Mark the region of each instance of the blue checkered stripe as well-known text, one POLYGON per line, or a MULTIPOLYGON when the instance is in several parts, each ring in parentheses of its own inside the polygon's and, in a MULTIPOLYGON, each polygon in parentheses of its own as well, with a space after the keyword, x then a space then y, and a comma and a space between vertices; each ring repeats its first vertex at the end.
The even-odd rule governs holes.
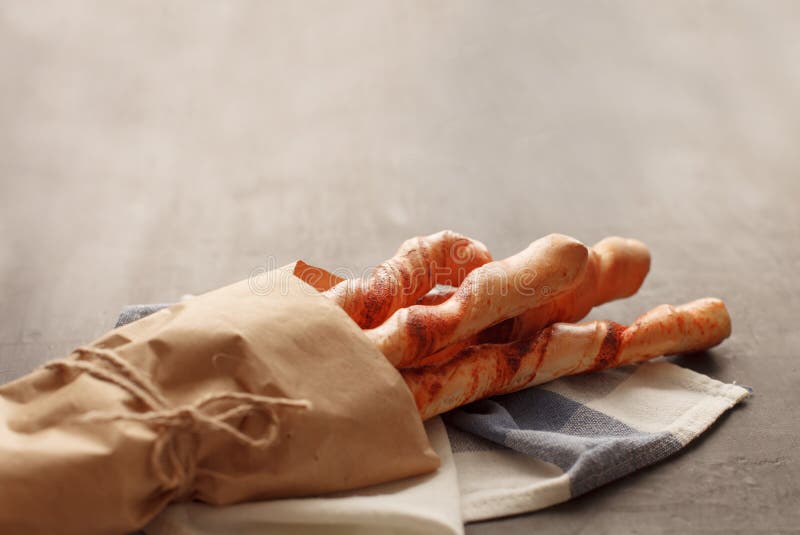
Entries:
MULTIPOLYGON (((665 458, 681 449, 683 445, 669 432, 650 433, 637 430, 611 417, 558 393, 535 387, 511 394, 473 403, 444 416, 453 453, 509 449, 556 465, 569 476, 571 496, 576 496, 665 458)), ((633 370, 619 370, 613 375, 605 374, 605 388, 612 388, 614 383, 623 381, 633 370)))
POLYGON ((116 328, 138 320, 170 306, 170 304, 145 304, 143 305, 130 305, 123 308, 118 317, 115 327, 116 328))

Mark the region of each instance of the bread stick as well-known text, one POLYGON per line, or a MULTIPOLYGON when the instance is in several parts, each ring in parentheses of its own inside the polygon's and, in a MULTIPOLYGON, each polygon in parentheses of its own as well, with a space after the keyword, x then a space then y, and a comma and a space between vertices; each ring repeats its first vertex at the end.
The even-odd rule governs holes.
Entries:
POLYGON ((378 326, 396 310, 413 304, 437 284, 458 286, 472 270, 492 260, 489 250, 480 242, 451 231, 446 230, 429 236, 412 238, 403 243, 394 256, 378 266, 370 276, 362 279, 344 280, 323 294, 335 301, 361 328, 372 328, 378 326))
MULTIPOLYGON (((638 240, 610 237, 602 240, 590 248, 586 269, 582 278, 576 287, 541 305, 528 310, 511 320, 513 324, 502 329, 492 328, 465 341, 454 344, 421 359, 418 365, 434 365, 446 362, 467 346, 482 343, 502 343, 529 337, 548 325, 559 322, 575 322, 581 320, 595 307, 612 300, 628 297, 638 291, 650 268, 650 255, 646 246, 638 240)), ((443 288, 436 297, 444 302, 447 292, 443 288)))
POLYGON ((425 419, 482 398, 511 392, 542 383, 567 375, 624 365, 663 355, 697 351, 713 347, 729 336, 731 331, 730 317, 723 302, 717 299, 705 298, 677 307, 662 305, 641 316, 628 327, 609 321, 597 321, 578 324, 558 323, 540 331, 534 337, 506 344, 488 344, 472 346, 463 350, 453 359, 441 365, 402 369, 401 373, 414 397, 421 415, 425 419))
POLYGON ((511 339, 527 338, 548 325, 558 322, 573 322, 580 321, 595 307, 610 301, 631 296, 640 288, 649 270, 650 264, 650 254, 648 248, 641 241, 609 236, 591 247, 586 271, 580 283, 573 290, 566 292, 555 299, 540 306, 529 310, 517 317, 511 333, 511 339))
POLYGON ((364 331, 393 365, 400 368, 449 345, 466 339, 489 327, 539 305, 572 288, 578 283, 586 267, 588 251, 585 245, 570 237, 552 234, 534 242, 522 252, 501 261, 491 262, 476 269, 469 274, 451 298, 436 306, 416 305, 399 309, 382 326, 364 331))
POLYGON ((307 264, 299 259, 295 264, 293 274, 320 292, 324 292, 345 280, 342 278, 321 268, 307 264))

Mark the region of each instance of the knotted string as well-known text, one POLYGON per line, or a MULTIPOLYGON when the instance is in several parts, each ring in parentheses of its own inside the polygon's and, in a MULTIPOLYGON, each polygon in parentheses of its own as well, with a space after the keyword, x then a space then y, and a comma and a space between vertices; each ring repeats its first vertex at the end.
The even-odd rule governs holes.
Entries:
POLYGON ((82 421, 97 422, 133 421, 147 425, 158 431, 151 453, 151 463, 154 471, 165 488, 179 488, 178 496, 187 490, 193 482, 196 465, 193 448, 189 451, 190 459, 185 466, 177 452, 177 437, 179 433, 204 428, 222 432, 240 444, 255 448, 263 448, 271 445, 277 436, 280 422, 276 407, 280 406, 307 409, 311 408, 310 401, 260 395, 242 392, 226 392, 206 395, 191 404, 172 408, 150 379, 111 349, 85 346, 76 349, 79 358, 55 360, 44 365, 46 369, 75 370, 120 387, 148 408, 146 413, 122 412, 91 412, 81 417, 82 421), (266 416, 269 423, 263 436, 256 437, 249 436, 230 424, 228 420, 258 411, 266 416), (210 405, 222 401, 240 402, 235 406, 217 414, 206 412, 210 405), (104 367, 101 363, 78 359, 82 357, 94 358, 109 365, 104 367))

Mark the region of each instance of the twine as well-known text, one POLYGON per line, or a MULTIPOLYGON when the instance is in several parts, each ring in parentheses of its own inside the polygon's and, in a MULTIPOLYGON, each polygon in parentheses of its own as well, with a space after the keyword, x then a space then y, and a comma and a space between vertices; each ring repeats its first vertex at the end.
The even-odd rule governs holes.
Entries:
POLYGON ((283 406, 306 410, 311 408, 310 401, 260 395, 242 392, 226 392, 206 395, 189 405, 171 407, 150 379, 111 349, 85 346, 73 350, 79 356, 75 359, 61 359, 44 364, 45 369, 74 370, 120 387, 148 409, 143 413, 121 412, 90 412, 81 417, 82 422, 112 422, 123 421, 138 422, 157 430, 157 436, 151 451, 151 465, 161 483, 168 488, 179 488, 179 495, 187 491, 193 480, 196 469, 195 448, 189 449, 189 461, 183 464, 177 450, 177 436, 182 432, 205 428, 224 433, 242 445, 254 448, 264 448, 273 443, 277 436, 281 421, 275 407, 283 406), (230 424, 228 420, 258 411, 267 417, 269 424, 263 435, 258 437, 249 436, 230 424), (239 402, 236 406, 216 414, 209 412, 209 405, 223 401, 239 402), (99 363, 80 359, 82 357, 92 358, 108 365, 104 366, 99 363))

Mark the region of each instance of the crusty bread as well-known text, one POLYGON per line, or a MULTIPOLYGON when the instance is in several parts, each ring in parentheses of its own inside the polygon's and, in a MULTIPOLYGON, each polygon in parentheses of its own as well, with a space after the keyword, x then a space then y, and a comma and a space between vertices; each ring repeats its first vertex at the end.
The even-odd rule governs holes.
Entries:
MULTIPOLYGON (((532 336, 544 327, 557 322, 576 322, 585 317, 593 308, 609 301, 630 296, 640 288, 649 270, 650 264, 650 254, 648 249, 641 241, 610 236, 590 247, 586 270, 580 282, 572 289, 564 292, 553 299, 526 311, 509 321, 510 325, 495 326, 469 339, 449 346, 410 365, 436 365, 447 361, 467 346, 482 343, 504 343, 532 336)), ((448 296, 447 289, 437 289, 438 293, 426 300, 443 302, 448 296)))
POLYGON ((540 331, 531 338, 505 344, 484 344, 465 348, 451 360, 441 365, 402 369, 401 373, 414 396, 421 416, 426 419, 464 404, 487 397, 511 392, 552 380, 562 376, 628 364, 663 355, 703 350, 715 346, 730 335, 731 325, 729 314, 723 302, 717 299, 705 298, 677 307, 662 305, 640 316, 629 328, 610 321, 598 321, 579 324, 557 323, 540 331))
POLYGON ((591 247, 586 271, 582 280, 573 290, 564 293, 555 299, 525 312, 516 318, 510 335, 512 340, 531 336, 548 325, 558 322, 576 322, 585 317, 593 307, 617 299, 628 297, 637 292, 645 278, 650 268, 650 254, 648 248, 641 241, 617 237, 608 237, 591 247))
POLYGON ((523 251, 506 259, 489 263, 477 268, 468 275, 451 298, 436 306, 415 305, 397 310, 385 323, 374 329, 364 331, 395 367, 408 365, 449 345, 466 339, 495 324, 538 306, 575 287, 581 279, 586 268, 588 252, 586 246, 574 239, 563 235, 553 234, 535 241, 523 251))
POLYGON ((369 277, 343 280, 324 294, 338 304, 361 328, 372 328, 381 324, 396 310, 413 304, 438 284, 458 286, 472 270, 492 260, 489 250, 480 242, 454 232, 446 230, 428 236, 412 238, 403 243, 394 256, 378 266, 369 277))

